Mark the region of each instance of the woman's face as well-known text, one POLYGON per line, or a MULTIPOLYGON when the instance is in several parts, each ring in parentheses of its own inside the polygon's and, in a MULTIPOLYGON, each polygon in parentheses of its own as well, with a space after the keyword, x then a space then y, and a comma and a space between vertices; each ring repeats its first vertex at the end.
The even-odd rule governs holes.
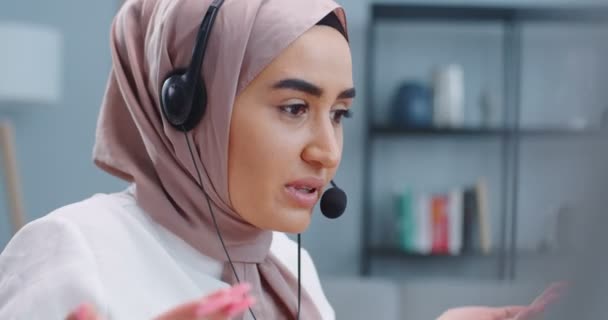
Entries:
POLYGON ((320 198, 325 187, 333 177, 341 160, 343 141, 342 119, 347 115, 354 96, 351 55, 347 40, 336 30, 326 26, 315 26, 296 40, 256 77, 236 99, 231 119, 228 170, 230 199, 235 210, 248 222, 262 229, 296 233, 304 231, 309 225, 314 206, 320 198))

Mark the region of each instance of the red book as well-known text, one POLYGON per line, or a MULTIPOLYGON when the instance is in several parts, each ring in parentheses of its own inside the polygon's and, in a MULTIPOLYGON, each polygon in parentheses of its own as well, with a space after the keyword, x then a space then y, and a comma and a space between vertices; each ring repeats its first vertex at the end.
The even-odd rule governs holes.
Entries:
POLYGON ((447 195, 434 195, 431 200, 432 232, 432 254, 449 254, 449 233, 448 204, 448 199, 447 195))

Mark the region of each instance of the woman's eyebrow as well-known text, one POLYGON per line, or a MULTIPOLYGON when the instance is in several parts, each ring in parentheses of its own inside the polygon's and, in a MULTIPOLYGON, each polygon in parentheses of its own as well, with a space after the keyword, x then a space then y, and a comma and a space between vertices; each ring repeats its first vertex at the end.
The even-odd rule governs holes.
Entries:
POLYGON ((348 89, 343 91, 338 95, 338 99, 350 99, 355 97, 356 93, 355 88, 350 88, 348 89))
MULTIPOLYGON (((300 91, 313 96, 317 97, 321 97, 323 94, 323 90, 318 86, 307 81, 302 79, 292 78, 287 78, 289 79, 284 79, 277 82, 271 87, 274 89, 288 89, 300 91)), ((355 88, 350 88, 343 91, 338 95, 337 99, 347 99, 355 97, 355 88)))

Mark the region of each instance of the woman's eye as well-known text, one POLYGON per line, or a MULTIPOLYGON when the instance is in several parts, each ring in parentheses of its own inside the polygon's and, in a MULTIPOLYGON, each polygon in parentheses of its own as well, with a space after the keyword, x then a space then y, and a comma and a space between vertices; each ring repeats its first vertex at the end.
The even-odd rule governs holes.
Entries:
POLYGON ((332 119, 336 124, 340 124, 343 118, 349 118, 352 116, 352 112, 348 109, 340 109, 338 110, 334 110, 332 113, 332 119))
POLYGON ((299 103, 295 104, 285 105, 280 107, 281 111, 286 113, 290 116, 294 117, 298 117, 304 114, 307 110, 308 106, 302 103, 299 103))

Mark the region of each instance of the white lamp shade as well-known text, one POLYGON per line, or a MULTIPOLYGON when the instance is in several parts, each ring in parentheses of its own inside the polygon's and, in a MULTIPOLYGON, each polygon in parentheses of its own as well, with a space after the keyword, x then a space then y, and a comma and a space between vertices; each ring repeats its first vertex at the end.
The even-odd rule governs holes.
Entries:
POLYGON ((48 26, 34 25, 19 23, 0 23, 0 106, 14 106, 14 104, 42 104, 46 105, 58 103, 61 97, 62 71, 62 37, 58 31, 48 26))

